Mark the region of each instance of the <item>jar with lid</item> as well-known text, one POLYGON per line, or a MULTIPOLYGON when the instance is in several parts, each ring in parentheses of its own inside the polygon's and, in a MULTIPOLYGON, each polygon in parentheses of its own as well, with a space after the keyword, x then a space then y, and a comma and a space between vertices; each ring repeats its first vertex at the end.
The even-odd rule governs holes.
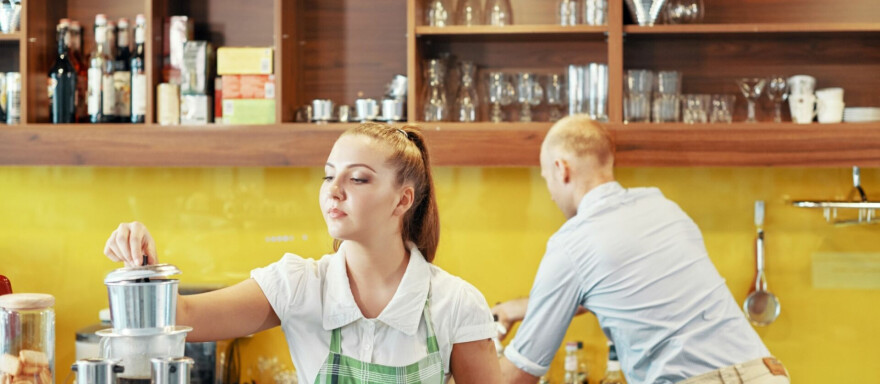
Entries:
POLYGON ((47 294, 25 293, 3 295, 0 299, 0 383, 25 382, 36 384, 54 384, 55 316, 53 307, 55 302, 54 297, 47 294))

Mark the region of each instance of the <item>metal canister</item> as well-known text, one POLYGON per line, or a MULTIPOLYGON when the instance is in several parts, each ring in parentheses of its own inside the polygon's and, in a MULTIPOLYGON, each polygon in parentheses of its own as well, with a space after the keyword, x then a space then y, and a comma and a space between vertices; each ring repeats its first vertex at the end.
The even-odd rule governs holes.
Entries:
POLYGON ((167 357, 163 358, 151 358, 151 370, 152 384, 189 384, 191 372, 193 368, 194 363, 193 359, 186 357, 167 357))
POLYGON ((6 72, 6 123, 11 125, 14 124, 20 124, 21 120, 21 77, 19 72, 6 72))
POLYGON ((116 384, 117 380, 117 373, 122 373, 125 369, 117 360, 98 358, 89 358, 76 361, 72 366, 72 370, 76 372, 76 384, 116 384))

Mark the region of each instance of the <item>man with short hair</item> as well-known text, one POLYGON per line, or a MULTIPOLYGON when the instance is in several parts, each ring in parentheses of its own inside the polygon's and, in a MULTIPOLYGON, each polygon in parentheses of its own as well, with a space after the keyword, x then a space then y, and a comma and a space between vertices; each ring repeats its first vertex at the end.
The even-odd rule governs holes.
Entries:
POLYGON ((524 321, 501 361, 505 383, 534 383, 547 371, 572 319, 577 313, 589 311, 595 314, 605 335, 615 343, 622 369, 629 383, 714 383, 785 384, 790 382, 782 364, 775 360, 743 315, 724 281, 708 257, 699 228, 680 208, 655 188, 625 189, 614 180, 614 143, 611 134, 602 126, 583 116, 570 116, 561 120, 550 129, 542 145, 540 158, 541 172, 551 196, 568 220, 549 240, 529 297, 500 304, 492 310, 508 328, 517 321, 524 321))

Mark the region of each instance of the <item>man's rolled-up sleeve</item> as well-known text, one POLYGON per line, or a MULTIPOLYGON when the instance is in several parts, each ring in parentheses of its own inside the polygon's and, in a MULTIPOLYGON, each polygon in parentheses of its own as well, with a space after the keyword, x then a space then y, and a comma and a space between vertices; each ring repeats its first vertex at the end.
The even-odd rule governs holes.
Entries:
POLYGON ((513 340, 505 350, 505 357, 521 370, 535 376, 543 376, 547 371, 577 310, 580 300, 580 286, 574 265, 564 247, 551 239, 540 265, 530 293, 526 315, 513 340))

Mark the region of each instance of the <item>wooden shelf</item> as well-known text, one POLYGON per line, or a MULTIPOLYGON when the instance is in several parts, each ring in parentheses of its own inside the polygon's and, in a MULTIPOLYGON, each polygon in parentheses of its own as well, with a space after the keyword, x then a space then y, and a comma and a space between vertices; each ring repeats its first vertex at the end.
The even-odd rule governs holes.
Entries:
POLYGON ((416 26, 416 36, 437 36, 460 35, 466 36, 485 35, 564 35, 603 34, 609 31, 607 26, 588 26, 584 25, 570 26, 546 25, 512 25, 503 27, 493 26, 454 26, 442 27, 420 26, 416 26))
POLYGON ((17 33, 0 33, 0 42, 7 41, 13 41, 17 42, 21 40, 22 36, 23 35, 19 32, 15 32, 17 33))
POLYGON ((864 32, 871 33, 880 31, 880 23, 757 23, 747 24, 699 24, 646 26, 628 25, 623 28, 624 33, 635 34, 736 34, 761 33, 830 33, 839 32, 843 33, 864 32))
MULTIPOLYGON (((355 124, 291 124, 257 126, 177 126, 106 124, 57 125, 39 124, 0 127, 0 165, 146 166, 321 166, 338 135, 355 124)), ((693 124, 607 124, 615 133, 618 148, 617 166, 806 166, 817 167, 880 166, 880 123, 855 123, 799 125, 790 123, 693 124)), ((435 166, 537 166, 540 145, 551 123, 414 123, 424 128, 435 166)))

